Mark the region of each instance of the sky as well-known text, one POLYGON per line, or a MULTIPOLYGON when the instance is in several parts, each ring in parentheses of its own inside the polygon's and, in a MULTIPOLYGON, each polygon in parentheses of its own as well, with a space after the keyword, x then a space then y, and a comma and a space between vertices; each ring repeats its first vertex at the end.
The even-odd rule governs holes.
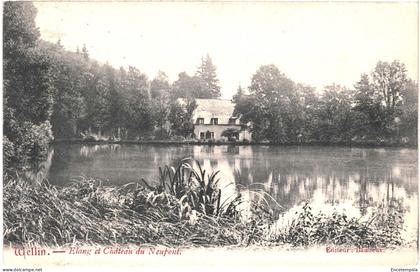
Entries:
POLYGON ((215 2, 89 2, 36 2, 38 12, 36 21, 44 40, 55 42, 59 39, 66 49, 74 51, 85 43, 91 57, 103 63, 107 62, 116 68, 134 66, 147 75, 150 79, 154 78, 159 70, 164 71, 172 82, 178 78, 178 73, 185 71, 192 76, 200 64, 202 56, 209 54, 217 68, 223 98, 231 98, 239 86, 248 87, 252 76, 261 65, 274 64, 293 81, 314 86, 319 91, 325 86, 334 83, 352 87, 362 73, 370 73, 378 61, 401 60, 406 66, 410 77, 418 80, 418 4, 414 2, 397 3, 359 2, 215 2))

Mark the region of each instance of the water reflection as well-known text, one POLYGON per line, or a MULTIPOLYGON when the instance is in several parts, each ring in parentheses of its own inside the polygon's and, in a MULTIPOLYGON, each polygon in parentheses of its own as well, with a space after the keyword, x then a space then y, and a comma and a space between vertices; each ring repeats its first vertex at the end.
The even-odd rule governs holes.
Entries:
MULTIPOLYGON (((55 145, 45 169, 50 180, 55 185, 64 185, 73 177, 82 175, 101 179, 110 184, 121 184, 139 180, 143 177, 150 182, 158 180, 158 166, 175 165, 183 158, 190 157, 197 159, 208 172, 220 170, 221 186, 226 187, 230 182, 239 185, 244 190, 251 189, 262 190, 270 194, 279 204, 287 209, 305 201, 328 204, 333 206, 348 202, 363 214, 373 205, 382 201, 389 202, 394 199, 404 199, 407 203, 417 196, 417 150, 407 149, 325 147, 219 146, 165 146, 121 145, 55 145)), ((231 189, 226 189, 224 193, 229 194, 231 189)))

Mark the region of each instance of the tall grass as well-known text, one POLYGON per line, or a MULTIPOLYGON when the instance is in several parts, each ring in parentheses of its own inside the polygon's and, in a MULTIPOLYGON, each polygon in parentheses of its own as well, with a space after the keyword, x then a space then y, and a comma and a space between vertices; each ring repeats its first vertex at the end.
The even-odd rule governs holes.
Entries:
POLYGON ((272 229, 272 239, 281 244, 291 244, 294 246, 309 246, 326 244, 327 245, 349 245, 359 247, 381 247, 400 246, 404 242, 401 236, 401 232, 403 228, 403 221, 402 217, 404 210, 400 202, 394 200, 387 206, 381 204, 375 208, 370 217, 364 219, 353 217, 348 217, 345 213, 336 211, 329 215, 322 212, 314 213, 310 205, 306 203, 302 206, 301 211, 287 224, 272 229))
POLYGON ((12 178, 4 186, 4 242, 11 245, 22 244, 57 246, 79 244, 124 244, 133 243, 171 245, 191 245, 196 244, 211 245, 240 244, 241 235, 234 226, 238 223, 223 219, 216 219, 203 215, 194 223, 179 217, 180 211, 179 201, 171 195, 150 191, 135 184, 130 184, 120 187, 110 187, 104 186, 98 181, 90 179, 80 179, 63 188, 57 188, 45 182, 30 182, 22 178, 12 178))
POLYGON ((184 160, 176 167, 165 166, 159 169, 160 175, 159 182, 155 187, 143 180, 144 184, 132 183, 121 186, 105 186, 98 180, 83 178, 72 181, 68 186, 60 188, 51 185, 44 179, 31 179, 30 177, 4 176, 4 230, 3 235, 5 244, 16 245, 37 245, 62 246, 79 244, 90 245, 128 244, 135 243, 172 246, 272 246, 288 244, 295 246, 308 246, 326 244, 364 246, 383 246, 400 245, 404 242, 401 237, 403 209, 396 204, 387 208, 379 207, 372 217, 365 220, 349 218, 343 213, 336 212, 332 215, 313 214, 309 205, 304 205, 288 224, 278 224, 267 202, 263 201, 246 201, 240 191, 223 202, 221 198, 222 189, 219 185, 218 172, 208 174, 197 162, 184 160), (250 215, 244 220, 240 206, 247 204, 250 215))
POLYGON ((183 159, 177 168, 166 166, 163 168, 159 167, 159 185, 154 188, 147 183, 143 178, 142 181, 147 187, 158 192, 166 192, 178 199, 182 208, 181 212, 182 214, 191 212, 192 210, 208 215, 216 216, 229 213, 228 209, 224 209, 221 205, 221 189, 218 188, 218 183, 220 179, 217 178, 219 171, 206 175, 206 170, 204 170, 198 162, 195 161, 196 169, 193 167, 195 162, 188 159, 183 159))

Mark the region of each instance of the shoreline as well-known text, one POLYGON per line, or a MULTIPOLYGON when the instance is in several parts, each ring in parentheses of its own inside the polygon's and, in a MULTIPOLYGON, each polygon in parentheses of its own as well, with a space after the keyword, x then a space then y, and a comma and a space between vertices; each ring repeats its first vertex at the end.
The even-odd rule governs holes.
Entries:
POLYGON ((377 148, 383 147, 390 148, 405 148, 418 149, 417 145, 410 144, 384 143, 371 143, 369 142, 359 143, 339 142, 341 143, 318 142, 303 142, 301 143, 297 142, 281 143, 237 141, 239 142, 219 142, 221 141, 214 142, 167 140, 145 140, 141 141, 137 140, 124 140, 120 141, 104 140, 96 140, 70 139, 66 139, 65 138, 52 140, 51 144, 75 144, 98 145, 118 144, 131 145, 196 145, 219 146, 310 146, 333 147, 354 147, 377 148))

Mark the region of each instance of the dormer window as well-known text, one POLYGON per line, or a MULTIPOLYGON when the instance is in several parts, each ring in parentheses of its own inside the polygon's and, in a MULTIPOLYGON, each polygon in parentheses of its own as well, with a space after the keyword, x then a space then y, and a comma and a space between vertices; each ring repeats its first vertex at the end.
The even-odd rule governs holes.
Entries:
POLYGON ((204 124, 204 118, 197 118, 196 123, 197 124, 204 124))
POLYGON ((210 124, 214 125, 218 125, 218 118, 211 118, 210 123, 210 124))
POLYGON ((236 118, 229 118, 229 122, 228 120, 229 124, 234 125, 232 124, 236 124, 236 118))

